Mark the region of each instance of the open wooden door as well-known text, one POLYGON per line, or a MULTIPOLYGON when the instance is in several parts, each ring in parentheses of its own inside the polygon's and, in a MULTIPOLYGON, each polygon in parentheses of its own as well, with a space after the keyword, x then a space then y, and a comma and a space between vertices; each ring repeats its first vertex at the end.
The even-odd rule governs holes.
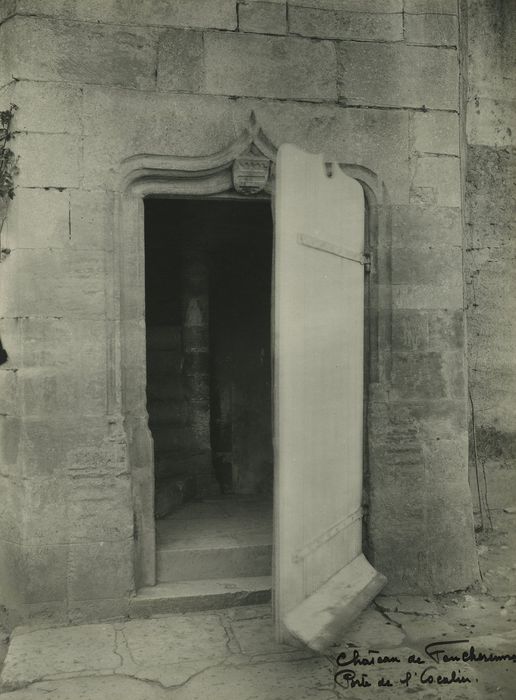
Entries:
POLYGON ((344 174, 337 164, 326 165, 322 156, 306 153, 288 143, 279 149, 276 174, 274 272, 274 353, 275 509, 274 603, 278 640, 289 641, 293 636, 319 651, 342 638, 342 630, 367 606, 384 584, 386 579, 369 564, 362 553, 362 510, 364 277, 364 195, 360 183, 344 174))

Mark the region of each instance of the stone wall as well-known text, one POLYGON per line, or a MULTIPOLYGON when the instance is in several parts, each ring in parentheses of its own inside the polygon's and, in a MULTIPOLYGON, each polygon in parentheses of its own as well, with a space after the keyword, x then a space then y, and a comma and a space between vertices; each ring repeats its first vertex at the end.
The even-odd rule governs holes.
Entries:
POLYGON ((149 450, 136 435, 145 422, 145 397, 121 381, 121 361, 131 379, 144 373, 144 349, 120 334, 120 308, 128 310, 126 327, 141 335, 144 303, 128 285, 127 297, 119 298, 120 275, 139 281, 143 266, 139 247, 116 226, 123 160, 139 153, 202 157, 229 146, 247 126, 252 109, 268 138, 277 145, 287 141, 355 166, 376 193, 370 203, 372 219, 378 221, 371 286, 372 357, 369 416, 367 549, 377 568, 388 576, 390 591, 440 591, 467 587, 476 577, 476 566, 467 473, 466 373, 464 352, 459 107, 458 17, 456 0, 296 0, 273 2, 220 0, 124 2, 117 0, 3 0, 0 4, 0 100, 17 103, 15 144, 20 166, 16 193, 2 235, 2 247, 10 250, 0 267, 1 333, 10 361, 0 369, 3 461, 1 490, 5 503, 0 526, 0 585, 8 604, 27 614, 74 620, 111 615, 122 611, 135 587, 133 522, 138 542, 143 537, 131 501, 149 450), (132 244, 127 270, 119 268, 119 249, 132 244), (136 439, 139 458, 128 457, 127 445, 136 439))
POLYGON ((491 0, 468 0, 468 80, 466 134, 465 280, 467 302, 471 448, 471 480, 475 485, 479 477, 480 502, 476 501, 476 508, 482 507, 480 523, 488 524, 486 508, 498 509, 514 504, 516 497, 515 457, 516 453, 516 361, 515 291, 516 275, 515 269, 516 101, 516 82, 513 55, 516 38, 516 7, 514 3, 491 0), (487 493, 483 472, 487 475, 487 493))

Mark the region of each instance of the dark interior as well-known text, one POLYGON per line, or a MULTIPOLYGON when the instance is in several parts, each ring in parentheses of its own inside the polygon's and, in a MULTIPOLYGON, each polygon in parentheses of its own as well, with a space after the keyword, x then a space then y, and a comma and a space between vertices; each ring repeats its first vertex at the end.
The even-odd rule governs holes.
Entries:
POLYGON ((163 517, 187 501, 225 494, 267 495, 271 493, 273 476, 271 406, 271 294, 272 220, 270 204, 267 200, 148 199, 145 203, 145 258, 147 357, 147 402, 150 428, 154 439, 157 517, 163 517))

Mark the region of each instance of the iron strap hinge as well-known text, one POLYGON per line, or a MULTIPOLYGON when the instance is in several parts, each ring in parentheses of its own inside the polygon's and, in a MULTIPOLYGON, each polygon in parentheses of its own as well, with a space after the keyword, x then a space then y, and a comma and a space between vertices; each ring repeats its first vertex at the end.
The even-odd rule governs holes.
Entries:
POLYGON ((298 233, 298 240, 299 243, 308 247, 325 252, 350 261, 358 263, 364 266, 365 272, 370 272, 371 264, 371 257, 370 253, 363 253, 351 250, 314 236, 308 234, 298 233))

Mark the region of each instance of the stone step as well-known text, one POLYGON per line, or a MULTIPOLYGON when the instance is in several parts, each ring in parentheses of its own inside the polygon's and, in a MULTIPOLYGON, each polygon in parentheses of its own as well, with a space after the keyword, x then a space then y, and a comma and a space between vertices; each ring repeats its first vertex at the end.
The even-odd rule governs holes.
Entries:
POLYGON ((157 577, 159 582, 178 582, 186 580, 202 580, 207 578, 242 577, 252 577, 270 575, 272 564, 272 544, 255 544, 230 546, 218 545, 215 541, 212 546, 198 547, 163 547, 158 544, 157 555, 157 577))
POLYGON ((268 603, 271 599, 272 581, 270 576, 246 577, 185 581, 173 583, 160 583, 155 586, 141 588, 135 597, 131 599, 129 613, 130 617, 149 617, 157 614, 180 613, 218 609, 247 605, 252 605, 268 603))

